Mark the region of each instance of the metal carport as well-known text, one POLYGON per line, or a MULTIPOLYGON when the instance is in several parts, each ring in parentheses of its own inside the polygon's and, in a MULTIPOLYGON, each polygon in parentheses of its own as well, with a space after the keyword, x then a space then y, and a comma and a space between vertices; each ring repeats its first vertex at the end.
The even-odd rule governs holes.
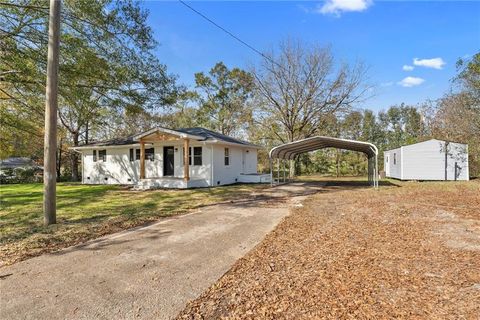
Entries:
MULTIPOLYGON (((303 153, 309 152, 329 147, 354 151, 361 152, 367 155, 368 161, 368 180, 373 187, 378 187, 378 148, 373 144, 366 142, 322 136, 317 136, 308 138, 280 145, 271 149, 269 153, 271 178, 272 184, 274 180, 273 172, 274 162, 276 158, 278 166, 278 170, 277 181, 280 181, 280 162, 283 161, 285 169, 285 161, 290 160, 295 160, 297 156, 303 153)), ((284 183, 285 181, 285 172, 284 174, 284 183)))

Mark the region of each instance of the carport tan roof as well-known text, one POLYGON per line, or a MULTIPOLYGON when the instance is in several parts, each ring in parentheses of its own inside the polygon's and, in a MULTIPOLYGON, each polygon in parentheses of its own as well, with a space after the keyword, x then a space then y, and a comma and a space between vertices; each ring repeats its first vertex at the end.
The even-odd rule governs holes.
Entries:
POLYGON ((370 158, 375 157, 378 153, 377 147, 373 144, 366 142, 344 139, 322 136, 316 136, 314 137, 308 138, 285 144, 275 147, 270 151, 269 155, 271 159, 277 158, 278 159, 293 159, 299 154, 330 147, 355 151, 362 152, 366 154, 370 158))

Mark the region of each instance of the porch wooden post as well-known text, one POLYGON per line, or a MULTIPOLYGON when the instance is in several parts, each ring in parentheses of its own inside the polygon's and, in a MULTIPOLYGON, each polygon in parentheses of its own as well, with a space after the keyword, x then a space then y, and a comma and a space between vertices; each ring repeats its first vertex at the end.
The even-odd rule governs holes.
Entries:
POLYGON ((189 181, 190 180, 189 173, 189 139, 184 139, 184 179, 185 181, 189 181))
POLYGON ((141 140, 140 141, 140 179, 145 179, 145 142, 141 140))

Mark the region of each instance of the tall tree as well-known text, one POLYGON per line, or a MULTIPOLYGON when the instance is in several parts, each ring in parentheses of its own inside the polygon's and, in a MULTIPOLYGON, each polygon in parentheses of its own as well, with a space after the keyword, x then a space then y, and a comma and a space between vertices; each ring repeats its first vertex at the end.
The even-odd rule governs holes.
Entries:
MULTIPOLYGON (((98 116, 107 110, 110 116, 117 113, 120 120, 125 108, 132 106, 146 110, 158 109, 171 103, 176 90, 174 78, 166 72, 166 67, 159 62, 152 51, 156 45, 151 28, 146 23, 148 12, 144 10, 135 2, 106 0, 93 2, 87 1, 67 1, 64 4, 61 18, 62 22, 59 97, 60 117, 61 122, 71 134, 71 140, 75 145, 87 132, 87 128, 98 128, 104 123, 104 119, 98 116)), ((43 107, 38 97, 45 88, 44 76, 46 69, 46 48, 47 40, 46 25, 48 9, 41 0, 4 1, 0 5, 0 33, 1 49, 0 71, 3 75, 1 90, 2 94, 1 107, 2 114, 31 113, 36 116, 30 118, 34 126, 42 126, 43 107)), ((2 130, 17 130, 16 123, 2 120, 2 130)), ((101 136, 103 130, 98 131, 101 136)))
POLYGON ((239 130, 244 129, 250 120, 251 116, 249 101, 252 95, 253 87, 253 76, 249 73, 238 68, 228 69, 223 62, 219 62, 209 71, 208 76, 202 72, 195 74, 195 79, 196 87, 200 92, 200 106, 198 114, 202 121, 205 125, 226 135, 235 135, 239 133, 239 130))
POLYGON ((262 126, 262 131, 270 140, 284 143, 311 136, 318 132, 324 123, 326 116, 349 108, 366 97, 368 87, 365 83, 366 69, 362 64, 357 64, 352 67, 345 64, 337 65, 329 48, 307 45, 298 41, 287 40, 280 44, 278 53, 273 52, 266 54, 261 63, 254 71, 256 86, 256 103, 258 107, 255 113, 255 118, 258 124, 262 126))

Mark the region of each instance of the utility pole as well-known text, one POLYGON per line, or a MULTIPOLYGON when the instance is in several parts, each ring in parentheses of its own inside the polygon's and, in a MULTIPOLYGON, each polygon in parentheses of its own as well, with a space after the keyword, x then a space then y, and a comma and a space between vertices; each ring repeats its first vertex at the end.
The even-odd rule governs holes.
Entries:
POLYGON ((57 136, 57 116, 58 94, 58 76, 59 54, 60 22, 61 0, 50 0, 49 19, 49 28, 47 72, 46 89, 45 122, 44 145, 44 201, 43 205, 44 213, 44 225, 56 224, 56 158, 57 136))

